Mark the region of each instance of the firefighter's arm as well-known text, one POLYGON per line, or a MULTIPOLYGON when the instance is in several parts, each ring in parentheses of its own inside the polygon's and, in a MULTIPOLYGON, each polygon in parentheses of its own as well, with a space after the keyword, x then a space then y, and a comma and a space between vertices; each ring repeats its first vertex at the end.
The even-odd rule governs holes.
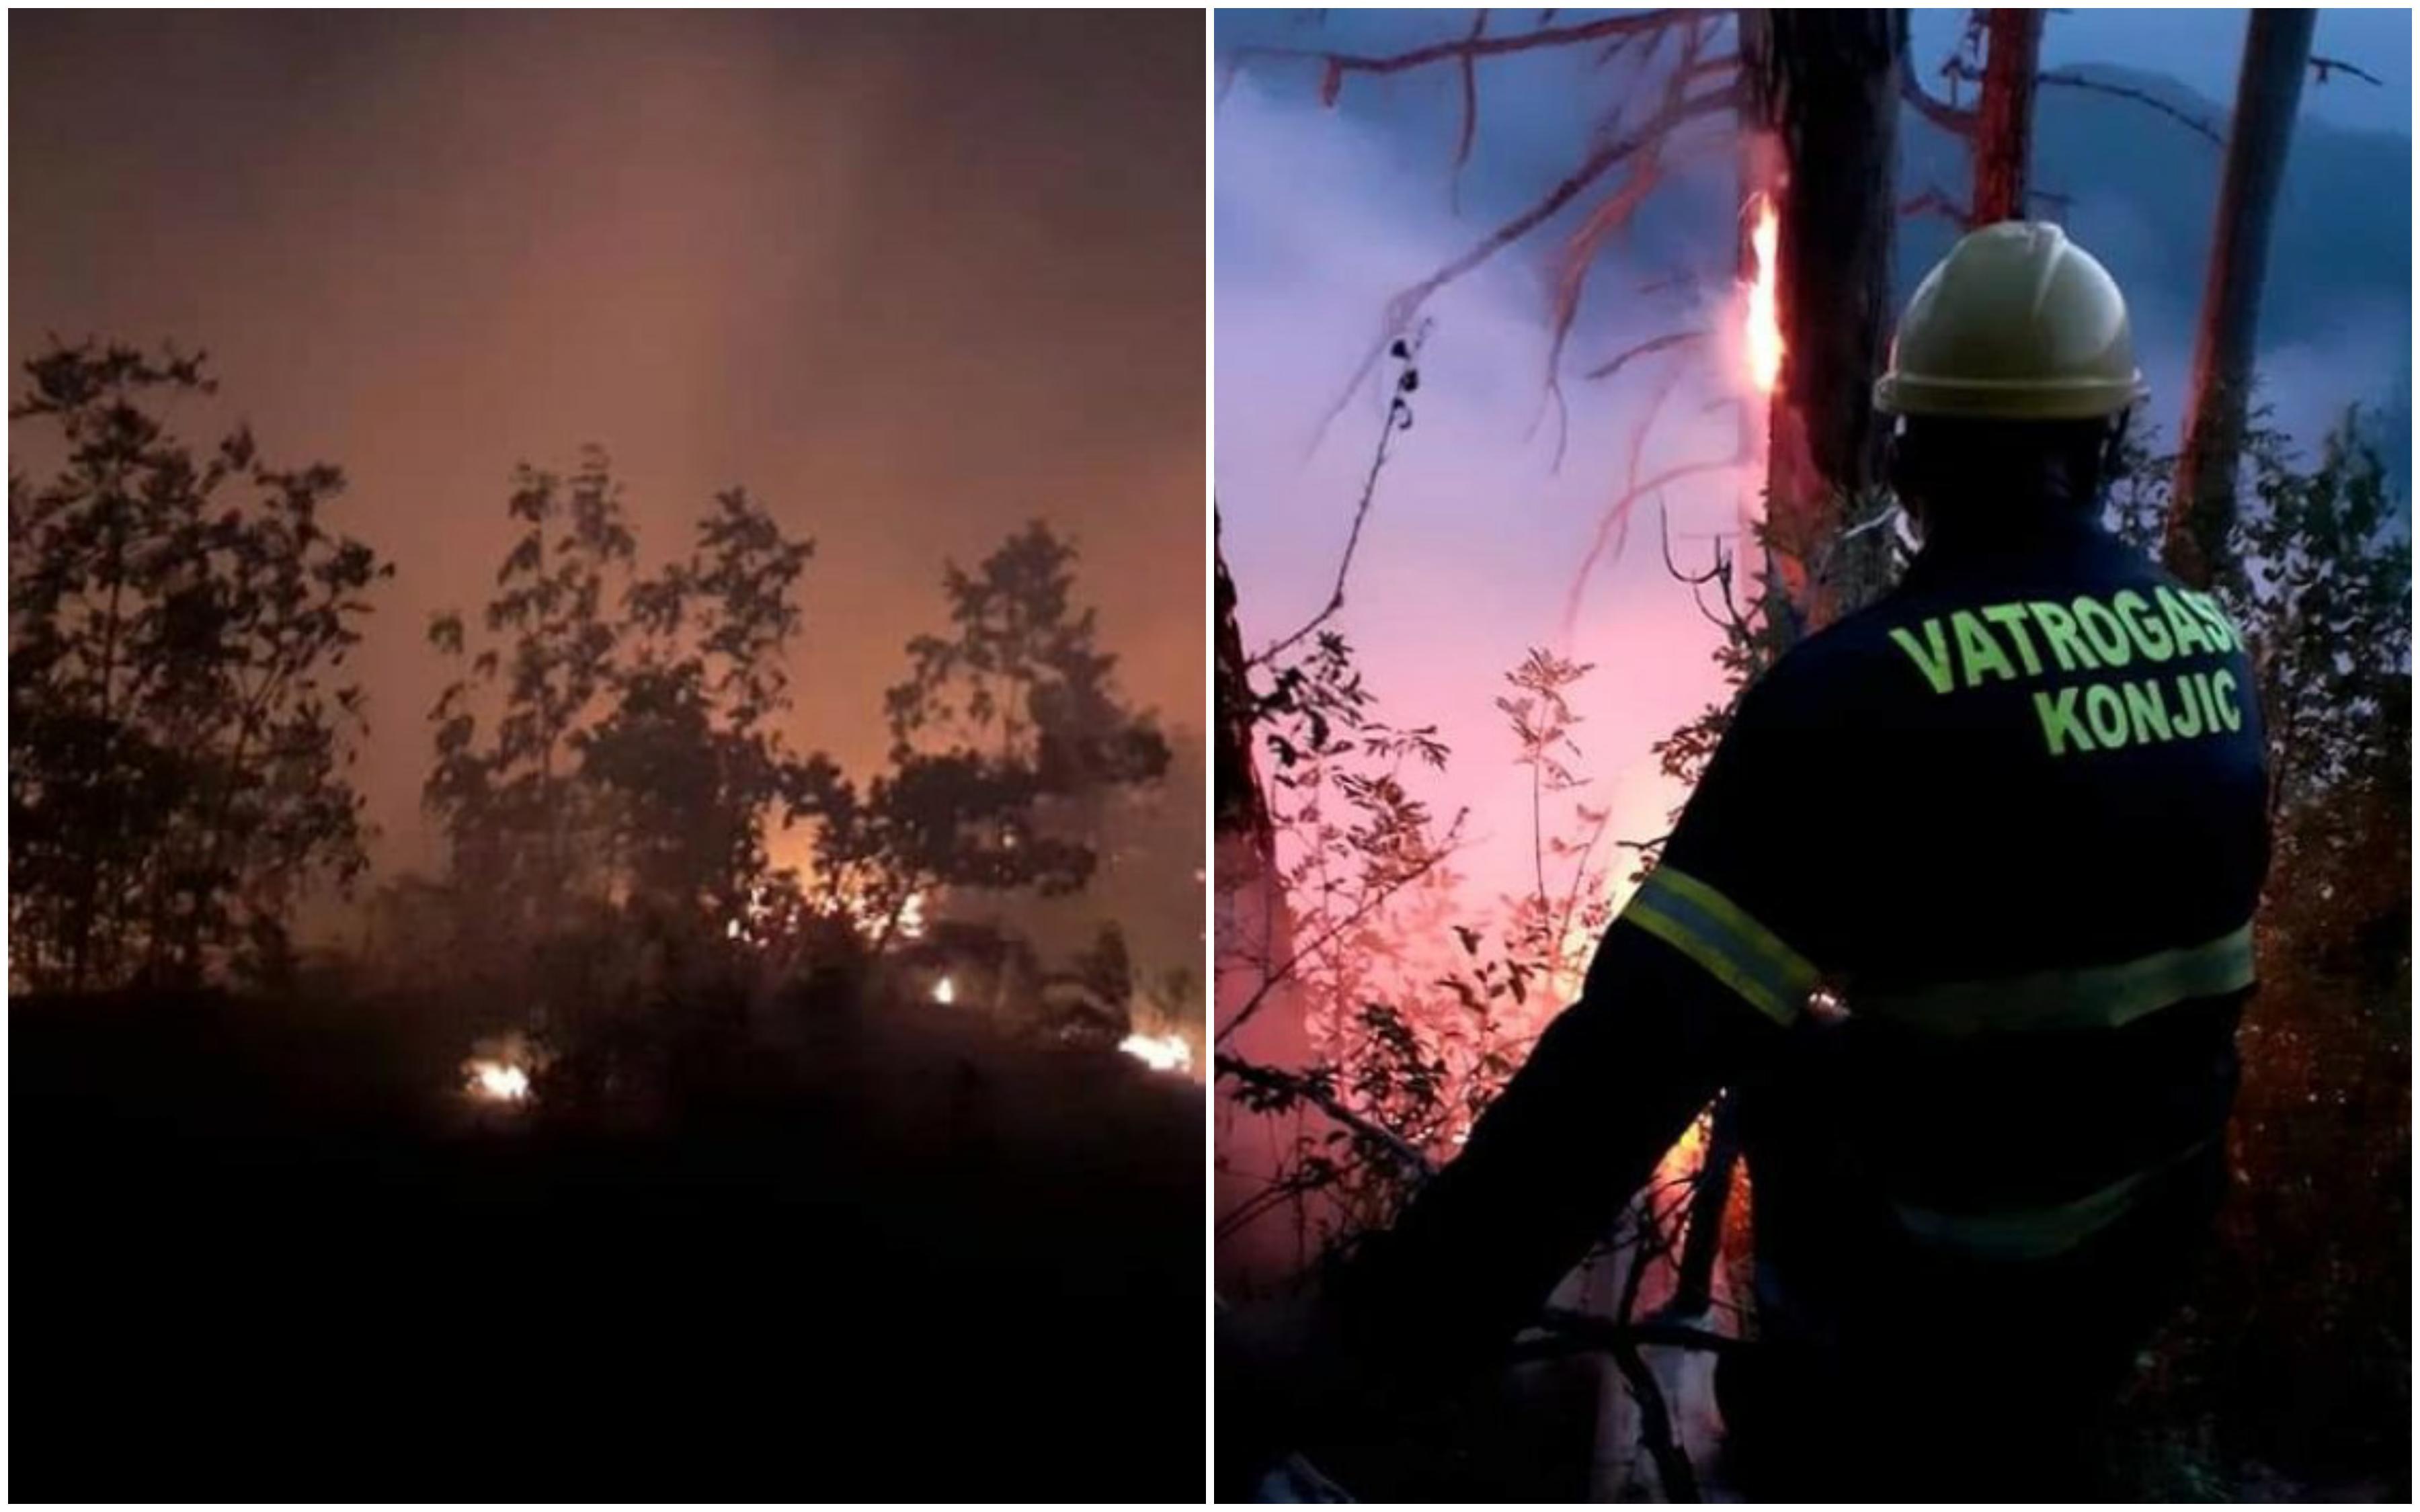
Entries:
POLYGON ((1771 1053, 1781 1034, 1774 1022, 1641 922, 1636 907, 1604 937, 1580 1000, 1552 1022, 1527 1062, 1478 1122, 1464 1151, 1424 1186, 1390 1231, 1377 1238, 1334 1285, 1331 1311, 1355 1354, 1385 1359, 1384 1373, 1400 1385, 1444 1384, 1482 1365, 1533 1319, 1559 1280, 1599 1241, 1714 1093, 1771 1053))
POLYGON ((1395 1399, 1423 1397, 1484 1366, 1537 1313, 1559 1280, 1603 1236, 1712 1095, 1778 1051, 1839 937, 1840 873, 1810 887, 1805 867, 1816 854, 1841 863, 1820 806, 1806 801, 1842 754, 1788 663, 1748 695, 1655 868, 1602 940, 1578 1000, 1549 1026, 1526 1063, 1477 1124, 1463 1152, 1420 1190, 1392 1229, 1375 1237, 1330 1281, 1305 1375, 1313 1403, 1368 1410, 1372 1387, 1395 1399))
POLYGON ((1464 1150, 1423 1186, 1390 1231, 1373 1237, 1312 1300, 1220 1317, 1219 1434, 1223 1498, 1239 1497, 1274 1457, 1292 1446, 1355 1438, 1373 1422, 1434 1397, 1483 1368, 1538 1311, 1554 1286, 1602 1235, 1714 1091, 1767 1052, 1778 1031, 1665 942, 1627 918, 1608 931, 1596 954, 1581 998, 1551 1023, 1524 1065, 1478 1121, 1464 1150))

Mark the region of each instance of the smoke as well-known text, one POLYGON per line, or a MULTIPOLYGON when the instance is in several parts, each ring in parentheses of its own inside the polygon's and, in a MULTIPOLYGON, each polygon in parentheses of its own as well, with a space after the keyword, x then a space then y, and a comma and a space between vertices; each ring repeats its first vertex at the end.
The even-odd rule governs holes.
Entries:
POLYGON ((431 750, 425 717, 449 671, 422 642, 432 612, 484 605, 510 531, 503 510, 516 462, 567 469, 583 442, 602 443, 626 484, 644 558, 672 556, 716 490, 741 482, 819 550, 802 583, 793 741, 862 771, 882 757, 881 690, 905 672, 904 642, 941 623, 943 558, 971 564, 1029 518, 1045 517, 1084 550, 1078 581, 1135 701, 1191 727, 1202 703, 1201 30, 1198 18, 1171 15, 307 14, 20 15, 11 18, 11 365, 54 332, 209 347, 226 412, 177 418, 197 444, 240 414, 275 461, 340 463, 352 486, 330 518, 398 563, 360 657, 375 731, 359 769, 385 873, 438 859, 418 802, 431 750))
MULTIPOLYGON (((1661 563, 1653 502, 1640 504, 1619 557, 1608 550, 1586 581, 1567 637, 1564 611, 1605 514, 1631 467, 1630 434, 1665 367, 1686 375, 1667 402, 1639 472, 1734 452, 1736 418, 1700 411, 1729 391, 1734 303, 1725 283, 1694 308, 1641 298, 1634 290, 1670 270, 1622 258, 1595 270, 1593 297, 1563 364, 1569 376, 1666 330, 1707 330, 1712 352, 1643 358, 1608 385, 1567 378, 1568 431, 1560 426, 1546 387, 1549 298, 1534 249, 1517 249, 1443 291, 1432 303, 1412 430, 1398 440, 1354 562, 1339 626, 1358 651, 1383 717, 1398 724, 1437 722, 1455 755, 1428 795, 1441 816, 1469 808, 1472 849, 1457 863, 1485 895, 1521 891, 1532 867, 1528 782, 1508 765, 1516 747, 1492 702, 1528 647, 1546 646, 1597 667, 1578 690, 1587 802, 1614 808, 1613 835, 1642 840, 1661 833, 1680 790, 1657 773, 1648 748, 1720 692, 1710 656, 1718 637, 1661 563)), ((1217 486, 1247 645, 1260 647, 1295 629, 1325 604, 1387 403, 1379 385, 1365 386, 1323 434, 1319 424, 1377 335, 1388 299, 1463 252, 1494 223, 1484 214, 1455 215, 1445 189, 1448 156, 1406 162, 1381 128, 1317 106, 1309 90, 1246 70, 1230 86, 1217 116, 1217 486)), ((1689 479, 1664 494, 1683 566, 1708 561, 1713 532, 1735 531, 1745 471, 1689 479)), ((1718 211, 1705 230, 1708 248, 1727 248, 1728 213, 1718 211)))

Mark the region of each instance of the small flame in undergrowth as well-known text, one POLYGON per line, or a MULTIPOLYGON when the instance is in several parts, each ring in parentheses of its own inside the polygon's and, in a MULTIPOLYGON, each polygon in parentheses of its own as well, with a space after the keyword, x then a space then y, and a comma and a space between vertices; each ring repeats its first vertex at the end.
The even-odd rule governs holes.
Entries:
POLYGON ((470 1046, 471 1054, 460 1064, 461 1094, 471 1102, 506 1108, 517 1107, 532 1101, 535 1094, 534 1072, 543 1064, 544 1057, 523 1034, 516 1031, 478 1039, 470 1046))
POLYGON ((1119 1045, 1120 1050, 1140 1060, 1155 1070, 1165 1072, 1189 1072, 1192 1065, 1192 1051, 1187 1040, 1178 1034, 1152 1034, 1130 1033, 1119 1045))
POLYGON ((911 942, 923 938, 926 929, 926 901, 923 892, 909 893, 893 908, 878 903, 854 888, 837 887, 799 899, 762 887, 752 888, 737 916, 726 920, 724 934, 727 940, 760 947, 783 939, 815 913, 845 922, 863 939, 873 942, 888 933, 899 940, 911 942))
POLYGON ((932 991, 932 1000, 939 1004, 949 1005, 954 1003, 955 995, 953 979, 948 976, 942 976, 937 982, 932 991))
POLYGON ((491 1103, 515 1103, 526 1101, 530 1094, 531 1084, 528 1072, 520 1066, 504 1061, 474 1059, 466 1063, 469 1093, 475 1098, 491 1103))
POLYGON ((1770 197, 1761 193, 1750 199, 1746 211, 1755 217, 1749 239, 1753 263, 1747 289, 1745 348, 1750 377, 1759 392, 1770 393, 1776 384, 1785 349, 1778 316, 1776 290, 1778 231, 1777 209, 1770 197))

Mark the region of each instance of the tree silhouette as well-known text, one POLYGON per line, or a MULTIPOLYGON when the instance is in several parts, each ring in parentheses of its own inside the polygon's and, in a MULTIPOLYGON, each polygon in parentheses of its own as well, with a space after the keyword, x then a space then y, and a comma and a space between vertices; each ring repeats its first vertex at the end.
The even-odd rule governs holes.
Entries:
MULTIPOLYGON (((522 467, 507 507, 526 528, 507 552, 483 622, 492 639, 433 709, 438 756, 425 795, 450 836, 455 881, 476 896, 475 926, 488 945, 512 950, 560 939, 603 915, 644 923, 646 936, 694 964, 726 941, 759 937, 795 913, 799 879, 770 861, 768 828, 798 818, 829 777, 828 762, 793 755, 774 727, 790 702, 783 660, 800 622, 794 595, 813 545, 789 537, 744 489, 724 491, 698 524, 692 553, 644 578, 634 570, 636 546, 607 456, 592 447, 570 479, 522 467), (497 705, 483 726, 480 704, 497 705)), ((431 624, 431 640, 450 656, 466 654, 460 616, 447 613, 431 624)))
POLYGON ((224 967, 269 967, 287 957, 286 926, 302 886, 320 875, 348 886, 365 866, 361 800, 346 774, 365 722, 360 687, 339 679, 373 584, 393 572, 365 543, 323 528, 320 511, 345 486, 340 471, 323 463, 287 471, 263 461, 249 428, 239 426, 200 459, 163 418, 170 404, 215 392, 201 357, 56 342, 24 365, 29 384, 9 413, 43 431, 35 450, 57 453, 57 471, 43 484, 12 473, 10 491, 10 917, 13 977, 35 988, 81 990, 141 980, 192 982, 224 967))
POLYGON ((1038 521, 1009 538, 971 574, 952 563, 943 576, 953 631, 909 641, 910 675, 885 695, 892 739, 891 769, 859 790, 835 779, 821 793, 818 852, 826 883, 861 901, 878 921, 875 943, 886 946, 910 899, 930 887, 1030 889, 1055 896, 1079 890, 1094 874, 1100 810, 1109 795, 1156 780, 1168 767, 1170 748, 1152 717, 1128 709, 1113 684, 1115 657, 1097 650, 1094 612, 1073 608, 1075 548, 1038 521))
MULTIPOLYGON (((525 466, 517 471, 507 511, 525 527, 498 569, 498 593, 484 610, 485 630, 502 640, 473 655, 469 673, 447 687, 431 713, 438 755, 423 797, 449 838, 453 876, 475 883, 482 901, 474 916, 490 944, 546 939, 566 928, 575 902, 601 903, 611 879, 604 856, 593 848, 602 832, 596 788, 581 779, 576 739, 601 717, 626 627, 610 617, 609 584, 628 586, 635 547, 605 454, 591 448, 570 480, 525 466), (482 690, 492 690, 502 706, 483 729, 477 710, 482 690)), ((429 641, 450 657, 467 654, 462 618, 450 611, 431 621, 429 641)))

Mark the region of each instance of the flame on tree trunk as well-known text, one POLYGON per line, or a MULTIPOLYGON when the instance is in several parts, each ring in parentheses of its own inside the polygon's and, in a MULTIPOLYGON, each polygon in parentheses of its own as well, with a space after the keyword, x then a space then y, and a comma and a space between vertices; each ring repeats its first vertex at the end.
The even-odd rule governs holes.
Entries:
POLYGON ((2245 425, 2257 320, 2273 210, 2284 170, 2317 13, 2310 9, 2254 9, 2249 21, 2195 356, 2190 398, 2164 550, 2166 565, 2191 586, 2210 587, 2234 525, 2237 473, 2245 425))
POLYGON ((1889 318, 1900 69, 1906 43, 1904 13, 1877 9, 1743 11, 1740 20, 1743 122, 1750 192, 1769 195, 1779 209, 1777 300, 1783 355, 1768 423, 1766 520, 1771 551, 1769 563, 1802 625, 1824 617, 1807 566, 1839 524, 1841 502, 1870 491, 1880 476, 1884 433, 1871 409, 1871 384, 1885 355, 1889 318))
MULTIPOLYGON (((1859 11, 1742 11, 1744 283, 1747 289, 1745 347, 1751 380, 1768 405, 1766 570, 1788 595, 1773 600, 1787 621, 1773 627, 1784 644, 1829 616, 1808 566, 1841 525, 1841 503, 1869 491, 1880 479, 1883 434, 1871 406, 1871 384, 1885 352, 1889 316, 1900 82, 1906 41, 1902 12, 1859 11)), ((1712 1274, 1740 1141, 1733 1103, 1718 1102, 1676 1278, 1674 1310, 1699 1312, 1712 1301, 1712 1274)))

